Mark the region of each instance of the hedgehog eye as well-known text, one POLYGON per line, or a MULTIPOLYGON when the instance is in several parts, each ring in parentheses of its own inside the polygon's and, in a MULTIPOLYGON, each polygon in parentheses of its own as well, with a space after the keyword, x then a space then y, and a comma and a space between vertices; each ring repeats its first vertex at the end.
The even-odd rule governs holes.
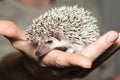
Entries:
POLYGON ((47 43, 51 44, 53 41, 54 40, 49 40, 45 43, 47 43))

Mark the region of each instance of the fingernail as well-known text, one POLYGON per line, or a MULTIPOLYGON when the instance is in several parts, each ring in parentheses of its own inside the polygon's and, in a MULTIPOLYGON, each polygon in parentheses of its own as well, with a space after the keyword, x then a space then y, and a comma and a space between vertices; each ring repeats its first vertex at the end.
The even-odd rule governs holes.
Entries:
POLYGON ((117 40, 118 36, 117 34, 113 33, 112 33, 108 35, 107 40, 109 43, 112 43, 117 40))

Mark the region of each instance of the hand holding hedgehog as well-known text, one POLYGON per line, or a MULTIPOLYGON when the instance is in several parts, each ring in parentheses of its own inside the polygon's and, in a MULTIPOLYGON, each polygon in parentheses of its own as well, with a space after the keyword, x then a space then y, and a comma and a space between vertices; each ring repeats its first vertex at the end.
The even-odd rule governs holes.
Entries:
MULTIPOLYGON (((76 53, 81 51, 82 50, 97 39, 100 35, 100 31, 98 26, 97 23, 97 19, 93 16, 91 12, 88 11, 81 7, 82 8, 78 8, 77 5, 72 7, 70 6, 65 6, 52 9, 46 12, 45 14, 41 15, 33 20, 33 22, 26 30, 27 40, 31 43, 33 43, 37 45, 36 51, 35 55, 38 56, 37 59, 41 58, 39 57, 45 55, 49 52, 54 49, 58 49, 69 53, 76 53)), ((85 56, 89 58, 88 53, 83 53, 83 56, 85 56)), ((91 61, 92 60, 93 61, 97 58, 92 57, 91 61)))
MULTIPOLYGON (((0 21, 0 35, 2 35, 6 37, 12 43, 13 47, 14 47, 19 50, 23 52, 30 57, 35 59, 40 65, 44 67, 53 66, 57 67, 61 69, 65 67, 79 66, 80 67, 86 68, 90 68, 93 61, 99 56, 103 53, 110 47, 114 44, 116 44, 118 45, 111 50, 107 50, 111 53, 115 51, 117 46, 117 49, 120 45, 119 37, 119 33, 115 31, 111 31, 107 32, 107 33, 96 40, 96 38, 95 36, 99 36, 97 35, 93 36, 95 39, 94 38, 92 42, 94 43, 88 42, 87 41, 87 46, 86 48, 85 43, 78 43, 80 42, 76 43, 83 44, 79 47, 83 48, 83 47, 85 48, 79 51, 78 46, 76 50, 75 46, 76 48, 76 44, 72 45, 71 44, 74 40, 70 39, 72 42, 65 44, 65 46, 62 45, 62 47, 69 49, 68 51, 69 52, 64 52, 54 48, 59 47, 61 47, 61 45, 53 46, 49 46, 50 49, 47 49, 51 51, 43 52, 43 54, 45 54, 42 58, 42 59, 39 63, 39 57, 35 55, 36 51, 41 51, 41 49, 39 45, 41 45, 42 38, 41 40, 40 38, 42 37, 37 37, 42 34, 34 34, 34 39, 32 34, 30 38, 29 36, 29 40, 33 41, 31 44, 28 40, 28 35, 26 36, 23 31, 18 28, 14 23, 7 21, 0 21), (75 54, 71 54, 71 52, 75 52, 75 54), (90 43, 91 43, 89 46, 88 44, 90 43), (71 50, 70 50, 71 48, 73 49, 71 50), (94 40, 95 42, 93 42, 94 40), (51 49, 53 50, 50 50, 51 49)), ((63 34, 65 34, 61 31, 62 30, 58 28, 59 31, 56 30, 56 28, 53 28, 53 31, 57 33, 59 33, 57 34, 53 34, 54 38, 48 35, 48 33, 42 32, 43 33, 46 35, 47 35, 51 38, 46 37, 47 36, 42 36, 44 43, 45 41, 45 44, 47 39, 47 43, 51 43, 52 42, 51 39, 57 42, 62 39, 64 42, 70 38, 70 34, 69 32, 64 32, 66 33, 66 37, 64 38, 63 34), (61 34, 59 38, 59 34, 61 34), (45 39, 43 38, 47 38, 45 39)), ((32 33, 29 31, 33 31, 33 33, 37 33, 36 30, 39 32, 39 29, 43 30, 42 29, 42 28, 34 27, 34 25, 28 31, 29 35, 32 33), (35 28, 39 28, 37 29, 35 28)), ((83 40, 78 37, 78 36, 76 38, 76 35, 80 35, 82 34, 75 34, 74 37, 76 42, 77 41, 79 40, 83 40)), ((41 17, 39 20, 32 24, 39 25, 38 26, 43 24, 38 24, 41 19, 41 17)), ((65 30, 69 29, 68 31, 71 29, 72 23, 70 26, 69 25, 65 27, 70 27, 66 29, 65 30)), ((65 73, 60 71, 60 73, 56 75, 62 74, 65 73)), ((93 27, 96 31, 97 33, 97 27, 93 27)), ((71 68, 69 68, 69 71, 74 70, 71 68)), ((52 32, 52 30, 49 26, 48 30, 51 30, 52 32)), ((72 29, 71 31, 72 38, 73 38, 72 29)), ((77 72, 78 75, 81 72, 77 72)), ((46 16, 42 16, 45 18, 46 18, 46 16)), ((78 26, 81 26, 79 23, 78 26)), ((63 24, 61 25, 65 25, 67 24, 63 24)), ((78 29, 80 28, 77 28, 74 30, 78 29)), ((94 31, 92 32, 96 34, 94 31)), ((58 18, 57 18, 58 20, 60 19, 58 18)), ((73 23, 74 26, 75 23, 73 23)), ((85 25, 84 22, 83 25, 85 25)), ((53 12, 52 15, 54 14, 53 12)), ((78 15, 80 14, 75 14, 78 15)), ((49 17, 52 18, 54 17, 49 17)), ((93 22, 94 24, 94 19, 93 22)), ((74 74, 73 77, 75 76, 74 74)), ((56 8, 55 10, 57 10, 56 8)), ((70 14, 69 12, 68 14, 70 14)), ((51 15, 50 13, 49 15, 51 15)), ((93 18, 92 16, 91 18, 93 18)), ((90 23, 89 25, 91 25, 90 23)), ((94 26, 96 26, 95 24, 94 26)), ((53 27, 55 27, 54 25, 53 27)), ((84 34, 86 34, 85 32, 84 34)), ((89 37, 88 35, 87 37, 89 37)), ((91 38, 90 40, 92 40, 91 38)), ((67 77, 66 75, 65 77, 67 77)), ((74 11, 73 12, 74 14, 74 11)), ((77 22, 77 19, 76 20, 77 22)), ((51 34, 52 36, 52 33, 51 34)), ((46 44, 45 45, 46 47, 46 44)))

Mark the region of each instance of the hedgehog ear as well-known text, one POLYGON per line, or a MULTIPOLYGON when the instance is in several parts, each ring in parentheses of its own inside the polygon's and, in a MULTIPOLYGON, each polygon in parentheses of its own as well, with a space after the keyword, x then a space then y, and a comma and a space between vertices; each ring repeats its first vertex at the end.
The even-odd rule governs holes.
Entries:
POLYGON ((61 37, 60 33, 56 32, 54 35, 55 38, 60 41, 62 40, 62 35, 61 37))
POLYGON ((60 41, 61 41, 61 37, 58 35, 56 35, 55 38, 59 40, 60 41))

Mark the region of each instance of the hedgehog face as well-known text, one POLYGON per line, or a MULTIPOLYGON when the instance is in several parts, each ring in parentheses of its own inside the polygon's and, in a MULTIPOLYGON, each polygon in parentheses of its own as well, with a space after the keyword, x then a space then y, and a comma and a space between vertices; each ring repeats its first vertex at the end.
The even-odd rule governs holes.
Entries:
POLYGON ((36 52, 36 56, 41 56, 45 54, 54 49, 59 49, 63 51, 65 51, 70 47, 70 43, 67 42, 69 41, 61 40, 61 39, 57 37, 58 38, 55 37, 51 37, 53 38, 50 38, 44 42, 41 43, 38 47, 36 52))
POLYGON ((41 43, 41 45, 39 45, 35 54, 37 55, 35 56, 40 56, 44 55, 50 51, 54 49, 56 49, 64 51, 71 53, 77 52, 82 50, 83 48, 83 47, 77 44, 73 44, 68 41, 63 39, 63 40, 53 37, 49 39, 45 42, 41 43))

